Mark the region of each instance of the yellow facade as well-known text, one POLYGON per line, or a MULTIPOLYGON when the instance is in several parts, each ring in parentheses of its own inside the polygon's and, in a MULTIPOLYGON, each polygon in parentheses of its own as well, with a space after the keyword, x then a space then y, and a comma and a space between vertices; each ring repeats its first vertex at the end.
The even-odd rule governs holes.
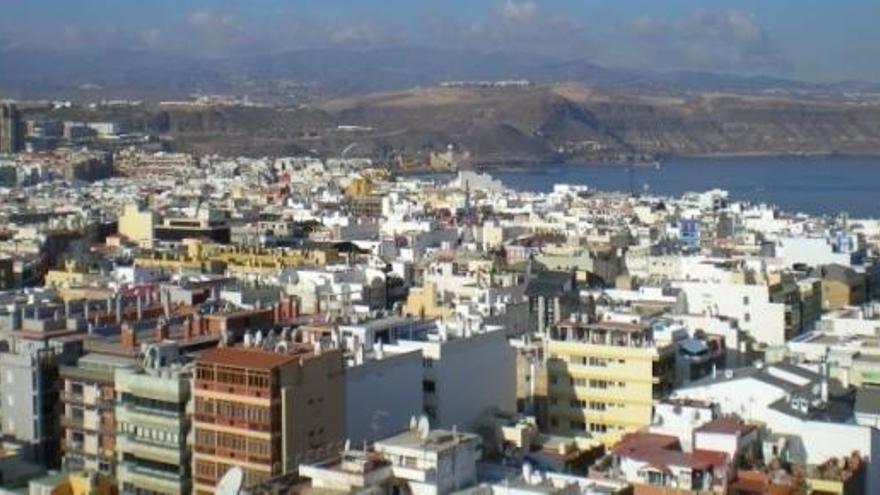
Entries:
POLYGON ((286 248, 254 248, 213 244, 205 244, 198 241, 187 241, 187 254, 152 253, 140 256, 135 259, 135 266, 155 268, 170 271, 197 271, 211 273, 221 273, 225 271, 231 274, 246 273, 273 273, 285 268, 308 266, 322 266, 343 261, 337 249, 331 248, 314 248, 308 249, 286 248))
POLYGON ((153 239, 153 231, 156 221, 156 216, 152 211, 140 209, 137 205, 130 204, 125 206, 124 210, 118 219, 118 232, 133 242, 150 244, 153 239))
POLYGON ((548 390, 549 402, 548 409, 549 427, 550 433, 575 436, 588 434, 610 445, 617 442, 623 434, 637 430, 651 423, 654 400, 672 383, 673 355, 671 347, 638 347, 588 341, 559 340, 551 338, 548 343, 548 390))
POLYGON ((452 314, 452 309, 439 303, 437 299, 437 292, 435 286, 430 283, 421 288, 415 288, 410 291, 403 309, 403 314, 409 316, 421 319, 444 319, 452 314))
POLYGON ((116 484, 112 479, 106 476, 94 473, 74 472, 57 478, 57 484, 52 480, 51 495, 116 495, 118 491, 116 484))
POLYGON ((351 182, 347 190, 347 196, 356 198, 368 196, 373 192, 373 183, 369 178, 363 177, 356 177, 351 182))

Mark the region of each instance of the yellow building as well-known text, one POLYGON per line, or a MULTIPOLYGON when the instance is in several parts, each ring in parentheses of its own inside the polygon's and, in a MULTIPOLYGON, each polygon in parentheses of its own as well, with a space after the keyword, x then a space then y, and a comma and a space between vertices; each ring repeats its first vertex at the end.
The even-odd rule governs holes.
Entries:
POLYGON ((866 464, 859 454, 855 453, 853 455, 839 459, 833 458, 820 465, 808 466, 805 473, 806 495, 856 495, 866 493, 867 471, 866 464))
POLYGON ((434 284, 428 283, 423 287, 414 287, 410 291, 403 309, 403 315, 421 319, 445 319, 452 314, 452 308, 443 304, 438 299, 438 294, 434 284))
POLYGON ((593 324, 565 320, 551 330, 547 344, 548 362, 548 429, 550 433, 573 436, 592 436, 609 445, 616 443, 623 434, 634 431, 651 423, 654 402, 670 391, 674 378, 674 350, 671 345, 657 346, 653 341, 651 329, 641 325, 605 322, 593 324))
POLYGON ((118 218, 118 232, 133 242, 141 244, 151 244, 154 237, 154 228, 157 222, 157 217, 155 213, 149 210, 143 209, 134 204, 129 204, 124 207, 123 211, 118 218))
POLYGON ((204 243, 197 240, 185 240, 186 253, 149 252, 135 258, 135 266, 154 268, 173 272, 180 271, 239 274, 244 273, 274 273, 286 268, 309 266, 320 266, 343 262, 338 249, 331 247, 297 248, 262 248, 204 243))
POLYGON ((822 280, 821 284, 823 308, 827 310, 839 309, 848 306, 861 305, 866 299, 866 284, 864 274, 856 272, 852 268, 840 265, 826 265, 821 268, 822 280))
POLYGON ((373 190, 373 183, 368 177, 355 177, 348 186, 346 192, 349 197, 356 198, 364 197, 370 195, 373 190))
POLYGON ((110 477, 94 473, 78 472, 53 474, 30 482, 30 493, 38 493, 50 495, 116 495, 118 491, 116 483, 110 477))
POLYGON ((94 282, 107 277, 97 273, 90 273, 74 261, 68 259, 63 270, 49 270, 45 277, 44 286, 53 288, 64 289, 87 286, 94 282))

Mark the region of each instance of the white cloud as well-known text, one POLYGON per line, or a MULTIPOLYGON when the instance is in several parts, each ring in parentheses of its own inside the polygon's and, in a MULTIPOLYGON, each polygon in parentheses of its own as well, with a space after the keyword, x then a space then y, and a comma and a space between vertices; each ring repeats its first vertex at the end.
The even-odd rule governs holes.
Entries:
POLYGON ((506 0, 504 4, 501 8, 501 15, 504 20, 517 23, 530 21, 535 19, 538 14, 538 6, 536 2, 532 0, 506 0))
POLYGON ((752 15, 738 10, 718 11, 702 10, 681 18, 666 18, 647 16, 638 18, 631 23, 630 32, 635 35, 636 49, 653 62, 673 68, 742 69, 786 69, 788 64, 766 31, 752 15))

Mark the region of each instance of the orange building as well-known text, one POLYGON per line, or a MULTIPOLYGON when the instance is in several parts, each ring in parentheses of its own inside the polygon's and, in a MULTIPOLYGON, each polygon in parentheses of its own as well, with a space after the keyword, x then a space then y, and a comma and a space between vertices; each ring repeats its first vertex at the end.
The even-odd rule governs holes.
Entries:
POLYGON ((283 341, 272 350, 254 347, 217 348, 205 352, 197 361, 195 381, 193 471, 195 494, 213 494, 217 482, 232 466, 239 466, 245 471, 245 487, 262 482, 272 477, 292 471, 301 463, 322 459, 341 448, 344 435, 345 394, 343 357, 339 350, 326 350, 308 345, 283 341))

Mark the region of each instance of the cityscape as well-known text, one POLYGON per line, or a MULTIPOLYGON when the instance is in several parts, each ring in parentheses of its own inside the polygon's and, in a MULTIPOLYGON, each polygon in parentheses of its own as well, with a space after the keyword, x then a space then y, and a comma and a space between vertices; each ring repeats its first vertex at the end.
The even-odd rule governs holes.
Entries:
MULTIPOLYGON (((229 77, 210 83, 171 72, 148 88, 119 61, 118 76, 86 88, 78 78, 48 77, 54 58, 19 66, 15 47, 0 49, 0 66, 17 68, 0 79, 0 495, 880 495, 880 205, 877 201, 880 147, 880 86, 872 82, 797 82, 795 78, 724 75, 721 67, 646 67, 643 75, 611 65, 603 80, 554 65, 495 64, 502 51, 486 51, 483 67, 443 65, 414 79, 389 76, 389 87, 319 77, 247 79, 217 53, 197 59, 229 77), (686 180, 716 161, 744 171, 686 180), (856 169, 869 178, 846 182, 837 176, 856 169), (665 192, 651 189, 664 176, 665 192)), ((508 27, 528 22, 561 27, 539 2, 507 0, 489 9, 508 27)), ((739 37, 752 35, 759 17, 730 10, 721 19, 703 11, 695 20, 721 31, 731 21, 739 37)), ((563 44, 531 34, 503 40, 507 50, 563 44)), ((237 35, 250 32, 230 17, 203 18, 198 21, 237 35)), ((692 24, 654 20, 647 29, 674 32, 692 24)), ((571 42, 588 43, 581 29, 568 28, 571 42)), ((352 55, 326 49, 327 65, 352 55)), ((253 35, 254 46, 290 41, 253 35)), ((747 50, 767 49, 764 31, 747 50)))

